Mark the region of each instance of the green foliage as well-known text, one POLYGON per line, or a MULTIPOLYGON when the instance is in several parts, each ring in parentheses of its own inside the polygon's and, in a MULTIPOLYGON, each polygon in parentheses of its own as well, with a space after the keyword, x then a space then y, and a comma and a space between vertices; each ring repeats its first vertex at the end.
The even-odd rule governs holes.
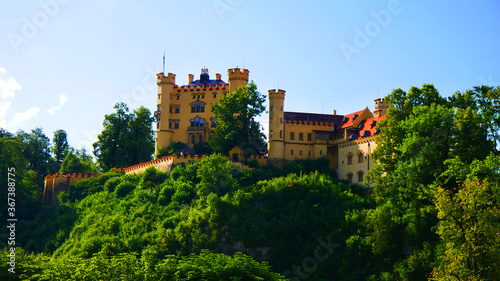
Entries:
POLYGON ((59 168, 63 162, 63 161, 69 150, 69 147, 67 139, 67 134, 65 130, 60 129, 54 132, 53 143, 53 147, 52 145, 51 152, 53 153, 55 161, 57 165, 55 170, 59 170, 59 168))
POLYGON ((194 143, 193 147, 195 154, 200 155, 210 155, 214 152, 209 143, 207 142, 199 142, 195 144, 194 143))
POLYGON ((36 178, 38 187, 42 190, 44 177, 51 172, 58 171, 56 170, 50 169, 50 140, 43 132, 42 128, 35 128, 29 133, 22 131, 17 131, 15 138, 21 145, 23 154, 27 162, 26 170, 32 170, 36 172, 36 178))
POLYGON ((115 187, 114 194, 118 197, 124 197, 133 190, 134 190, 136 186, 132 183, 125 181, 120 183, 115 187))
POLYGON ((186 144, 183 143, 179 141, 179 142, 174 143, 170 144, 167 148, 159 147, 158 150, 156 158, 162 158, 162 157, 171 155, 176 154, 180 155, 179 154, 182 150, 186 148, 186 144))
POLYGON ((233 175, 237 173, 237 170, 227 158, 219 154, 215 154, 201 160, 197 173, 197 177, 200 179, 200 183, 197 185, 198 195, 205 196, 212 192, 221 196, 225 194, 235 187, 235 182, 233 175))
POLYGON ((99 170, 93 161, 91 156, 87 154, 85 148, 80 150, 76 150, 74 153, 73 150, 69 150, 60 167, 59 172, 66 174, 92 172, 96 173, 99 170))
POLYGON ((227 155, 232 148, 236 146, 240 147, 244 151, 245 158, 250 154, 256 154, 265 153, 267 148, 264 135, 261 131, 260 124, 254 119, 265 111, 264 102, 266 97, 257 91, 257 86, 252 82, 247 85, 241 87, 232 92, 225 95, 216 103, 212 105, 213 113, 217 126, 211 133, 209 140, 210 145, 214 151, 227 155))
POLYGON ((440 187, 436 192, 436 206, 438 210, 439 225, 437 231, 441 238, 445 253, 440 258, 441 264, 433 270, 433 277, 437 280, 493 280, 500 276, 500 240, 497 233, 500 228, 500 187, 497 182, 491 183, 474 178, 466 181, 457 193, 453 194, 440 187))
POLYGON ((152 123, 154 119, 151 115, 149 110, 141 106, 140 108, 130 113, 128 107, 123 103, 117 103, 114 107, 117 112, 105 116, 103 123, 104 129, 98 136, 98 141, 93 144, 94 148, 94 154, 98 159, 99 166, 104 170, 108 170, 112 168, 124 168, 139 163, 149 161, 154 151, 154 137, 152 127, 152 123))
POLYGON ((141 176, 141 178, 139 182, 139 186, 143 189, 152 190, 158 192, 159 190, 159 186, 165 181, 166 177, 166 173, 158 170, 153 166, 149 166, 141 176))
POLYGON ((77 200, 81 200, 91 194, 103 191, 105 184, 110 178, 115 177, 122 176, 118 173, 109 172, 104 174, 97 177, 92 177, 81 181, 73 185, 64 195, 60 196, 60 199, 64 202, 68 201, 69 202, 73 202, 77 200))
POLYGON ((136 253, 124 253, 110 256, 99 253, 87 259, 71 257, 52 258, 44 255, 25 254, 24 250, 19 247, 16 274, 11 276, 7 270, 8 266, 6 261, 7 251, 1 251, 2 257, 0 258, 2 262, 0 276, 2 280, 32 280, 83 280, 156 280, 211 280, 215 281, 224 280, 282 280, 283 276, 273 272, 266 263, 259 263, 248 256, 240 253, 230 256, 210 252, 205 250, 197 254, 181 257, 170 255, 160 259, 154 258, 146 251, 141 256, 136 253))

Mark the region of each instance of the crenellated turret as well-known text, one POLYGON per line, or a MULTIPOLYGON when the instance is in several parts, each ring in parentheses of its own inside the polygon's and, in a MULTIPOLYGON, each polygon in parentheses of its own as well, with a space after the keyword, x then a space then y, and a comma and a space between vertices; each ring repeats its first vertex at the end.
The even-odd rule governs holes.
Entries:
POLYGON ((245 85, 248 83, 249 75, 249 71, 248 69, 244 69, 240 70, 240 68, 235 68, 231 69, 228 69, 228 81, 230 85, 229 91, 231 92, 235 90, 235 89, 245 85))
POLYGON ((158 93, 157 102, 157 110, 153 113, 157 121, 156 126, 156 135, 155 156, 158 152, 158 147, 166 147, 171 144, 172 135, 172 131, 170 127, 170 97, 173 92, 174 87, 178 87, 175 84, 175 74, 169 73, 165 77, 164 73, 159 73, 157 76, 158 93))
POLYGON ((273 162, 277 165, 280 166, 284 164, 284 123, 284 112, 283 108, 284 104, 285 92, 284 90, 278 89, 277 91, 273 89, 274 90, 269 90, 269 142, 268 146, 269 156, 268 154, 269 161, 273 162))

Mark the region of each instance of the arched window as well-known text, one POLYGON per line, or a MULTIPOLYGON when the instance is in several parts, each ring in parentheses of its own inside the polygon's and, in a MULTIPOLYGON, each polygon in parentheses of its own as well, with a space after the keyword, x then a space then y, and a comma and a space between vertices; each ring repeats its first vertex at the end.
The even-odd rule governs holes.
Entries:
POLYGON ((347 165, 352 165, 353 163, 353 157, 352 153, 348 153, 347 158, 347 165))
POLYGON ((191 138, 191 143, 194 144, 195 144, 196 140, 196 139, 195 135, 192 135, 191 138))
POLYGON ((204 119, 197 117, 193 118, 195 119, 190 119, 191 125, 191 127, 203 127, 204 125, 204 119))
POLYGON ((199 140, 198 141, 199 143, 203 142, 203 136, 201 135, 199 135, 199 140))
POLYGON ((211 119, 211 127, 214 128, 216 127, 216 120, 215 119, 211 119))
POLYGON ((352 173, 348 173, 347 175, 347 179, 350 185, 351 183, 352 185, 353 179, 353 174, 352 173))
POLYGON ((361 151, 359 152, 358 153, 358 163, 363 163, 364 155, 361 151))
POLYGON ((203 104, 193 104, 191 107, 191 112, 194 113, 201 112, 205 112, 205 105, 203 104))
POLYGON ((357 175, 358 177, 358 181, 359 183, 363 183, 364 179, 364 172, 362 171, 358 171, 357 175))

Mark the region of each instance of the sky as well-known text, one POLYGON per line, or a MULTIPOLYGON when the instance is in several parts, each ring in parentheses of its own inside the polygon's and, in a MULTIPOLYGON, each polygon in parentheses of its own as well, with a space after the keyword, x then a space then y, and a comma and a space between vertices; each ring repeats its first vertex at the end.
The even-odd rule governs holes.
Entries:
MULTIPOLYGON (((370 1, 307 1, 213 0, 157 1, 105 0, 86 1, 68 0, 40 0, 36 1, 3 1, 0 8, 0 127, 14 133, 19 130, 30 131, 39 126, 51 140, 56 129, 66 130, 71 147, 90 149, 103 128, 104 115, 114 113, 113 106, 118 102, 125 102, 132 110, 144 105, 153 112, 156 107, 156 74, 163 71, 162 60, 165 52, 165 71, 176 74, 176 84, 188 84, 188 73, 199 77, 201 68, 207 67, 212 78, 219 72, 227 83, 227 69, 237 67, 249 69, 251 77, 261 93, 267 95, 268 90, 278 88, 286 90, 285 111, 348 114, 365 108, 374 109, 374 99, 386 96, 399 87, 407 92, 412 87, 433 84, 444 97, 479 85, 500 86, 500 1, 442 1, 392 0, 370 1)), ((258 118, 267 133, 268 115, 264 114, 258 118)))

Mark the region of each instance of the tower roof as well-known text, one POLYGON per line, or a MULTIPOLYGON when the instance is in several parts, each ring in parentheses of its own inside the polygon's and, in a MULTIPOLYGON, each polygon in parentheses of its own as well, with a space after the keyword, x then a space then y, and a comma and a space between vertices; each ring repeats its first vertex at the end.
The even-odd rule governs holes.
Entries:
POLYGON ((222 83, 227 84, 221 79, 218 80, 214 79, 210 79, 207 68, 202 68, 199 80, 192 81, 192 82, 188 84, 188 86, 192 86, 209 85, 217 85, 222 83))

